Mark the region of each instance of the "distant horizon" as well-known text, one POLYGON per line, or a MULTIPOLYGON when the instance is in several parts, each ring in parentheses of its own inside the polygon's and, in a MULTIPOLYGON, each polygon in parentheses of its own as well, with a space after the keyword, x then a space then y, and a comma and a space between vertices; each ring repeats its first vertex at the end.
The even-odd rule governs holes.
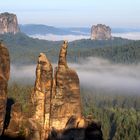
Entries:
POLYGON ((114 28, 122 29, 140 29, 140 27, 122 27, 124 26, 120 27, 114 26, 115 27, 111 26, 107 25, 108 24, 100 23, 94 24, 90 26, 59 26, 51 25, 40 23, 27 23, 23 24, 21 23, 17 23, 20 25, 43 25, 52 27, 61 28, 90 28, 94 25, 101 24, 108 26, 111 28, 112 28, 116 29, 114 28))
POLYGON ((40 24, 49 25, 57 27, 90 27, 99 23, 107 25, 114 28, 115 27, 120 28, 140 28, 140 1, 138 0, 116 0, 118 1, 106 0, 103 1, 99 0, 58 0, 35 0, 37 1, 31 0, 19 0, 21 1, 13 0, 3 0, 5 1, 1 1, 0 5, 1 9, 0 8, 0 13, 7 12, 16 14, 18 18, 18 23, 21 24, 40 24))

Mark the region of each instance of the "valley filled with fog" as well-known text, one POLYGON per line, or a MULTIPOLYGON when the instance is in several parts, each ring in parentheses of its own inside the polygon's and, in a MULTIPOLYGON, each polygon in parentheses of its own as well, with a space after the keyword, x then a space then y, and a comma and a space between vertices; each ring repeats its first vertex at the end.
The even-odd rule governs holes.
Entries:
MULTIPOLYGON (((122 64, 116 64, 112 63, 107 60, 99 58, 96 58, 90 57, 88 58, 80 61, 78 64, 74 63, 70 63, 68 64, 69 66, 77 71, 80 80, 80 84, 82 88, 92 91, 94 93, 95 90, 105 92, 103 93, 126 94, 138 94, 140 95, 140 68, 140 64, 128 64, 130 65, 122 64)), ((34 85, 35 77, 35 73, 36 65, 27 65, 19 66, 11 65, 11 79, 10 83, 14 82, 20 84, 34 85)), ((53 63, 53 67, 57 66, 53 63)))
MULTIPOLYGON (((71 42, 72 41, 83 39, 88 39, 90 38, 90 34, 84 35, 83 34, 79 35, 81 34, 77 35, 71 34, 67 35, 63 35, 49 34, 44 35, 38 34, 33 34, 35 35, 30 35, 30 37, 35 38, 46 40, 53 41, 59 41, 67 39, 67 40, 71 42)), ((120 37, 125 39, 136 40, 140 40, 140 32, 125 32, 123 33, 112 33, 112 36, 115 37, 120 37)))

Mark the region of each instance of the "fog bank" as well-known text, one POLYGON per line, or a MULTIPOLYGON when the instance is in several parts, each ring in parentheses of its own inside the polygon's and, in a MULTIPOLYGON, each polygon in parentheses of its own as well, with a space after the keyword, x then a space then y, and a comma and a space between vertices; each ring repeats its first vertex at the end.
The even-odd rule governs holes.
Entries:
POLYGON ((27 84, 32 84, 33 86, 35 79, 35 71, 36 67, 35 65, 19 66, 11 65, 10 81, 10 84, 14 82, 17 83, 21 84, 25 84, 29 85, 27 84))
MULTIPOLYGON (((76 70, 79 76, 80 80, 80 85, 85 88, 91 90, 94 92, 94 89, 98 90, 103 90, 114 93, 125 94, 125 93, 132 94, 139 94, 140 96, 140 64, 122 65, 124 64, 113 64, 107 60, 102 59, 98 58, 88 58, 85 60, 81 60, 80 64, 69 64, 69 67, 71 67, 76 70)), ((11 81, 15 81, 22 84, 23 83, 27 84, 31 83, 32 85, 34 84, 35 76, 35 70, 36 66, 34 65, 18 67, 13 65, 11 67, 11 81)))
POLYGON ((112 36, 115 37, 119 37, 128 39, 133 40, 140 40, 140 32, 129 32, 127 33, 113 33, 112 36))
MULTIPOLYGON (((46 40, 55 41, 59 41, 67 39, 69 42, 82 39, 88 39, 90 38, 90 34, 84 35, 81 33, 81 35, 76 35, 70 34, 72 35, 68 34, 70 35, 57 35, 53 34, 39 35, 41 34, 30 35, 30 37, 41 39, 46 40)), ((115 37, 119 37, 132 40, 140 40, 140 32, 128 32, 124 33, 112 33, 112 36, 115 37)))
POLYGON ((71 64, 72 67, 76 69, 80 78, 80 82, 82 87, 86 87, 86 88, 91 90, 94 89, 98 89, 107 91, 121 94, 125 93, 132 94, 139 94, 140 96, 140 64, 136 65, 136 64, 129 65, 117 64, 113 64, 110 62, 109 61, 97 58, 89 58, 86 60, 81 61, 81 64, 71 64))
POLYGON ((38 34, 34 35, 30 35, 30 37, 41 39, 45 40, 54 41, 68 40, 70 42, 76 40, 84 39, 88 39, 91 37, 88 35, 59 35, 51 34, 41 35, 38 34))

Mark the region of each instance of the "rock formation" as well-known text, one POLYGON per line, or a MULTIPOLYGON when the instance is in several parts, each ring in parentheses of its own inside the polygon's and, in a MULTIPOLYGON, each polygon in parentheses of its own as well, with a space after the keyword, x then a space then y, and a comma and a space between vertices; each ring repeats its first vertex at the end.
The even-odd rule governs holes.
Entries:
POLYGON ((71 116, 75 116, 78 118, 80 118, 82 114, 81 109, 80 89, 79 83, 79 79, 77 73, 73 70, 69 68, 68 69, 66 58, 68 44, 65 40, 60 51, 58 66, 55 70, 54 79, 54 83, 55 83, 53 88, 55 89, 52 98, 51 117, 51 127, 53 127, 57 129, 64 129, 68 120, 69 120, 71 116))
POLYGON ((111 28, 108 26, 100 24, 96 24, 98 25, 93 25, 91 29, 91 40, 108 40, 112 38, 111 35, 111 28))
POLYGON ((58 130, 61 130, 65 128, 68 121, 71 117, 71 116, 75 116, 77 118, 81 118, 82 113, 81 108, 80 90, 79 83, 79 79, 77 73, 73 70, 69 68, 68 69, 66 58, 68 44, 65 40, 60 51, 58 66, 59 67, 55 68, 54 77, 53 75, 53 71, 51 63, 49 61, 45 55, 45 54, 41 53, 39 56, 38 63, 36 70, 36 77, 34 93, 32 99, 33 99, 33 103, 35 106, 35 113, 33 118, 37 121, 40 126, 41 130, 42 128, 45 132, 49 130, 53 127, 58 130))
POLYGON ((35 85, 34 100, 35 98, 34 103, 36 107, 35 116, 34 116, 37 121, 39 122, 42 127, 44 127, 44 124, 47 127, 49 127, 50 111, 50 105, 52 89, 52 72, 53 72, 51 63, 49 61, 45 55, 46 54, 40 53, 38 61, 38 64, 36 70, 36 80, 35 85))
MULTIPOLYGON (((53 70, 51 64, 45 55, 45 54, 41 53, 39 56, 38 60, 38 64, 36 70, 36 78, 34 92, 32 95, 32 101, 35 107, 35 112, 32 120, 29 121, 31 128, 34 132, 34 136, 33 134, 32 137, 34 140, 39 140, 37 139, 43 140, 48 138, 48 140, 54 139, 54 140, 58 138, 61 139, 71 139, 71 136, 78 140, 84 140, 87 134, 87 130, 90 125, 91 122, 86 119, 82 116, 82 112, 81 103, 80 92, 79 79, 77 74, 75 71, 68 67, 66 59, 68 43, 69 42, 65 41, 64 42, 61 48, 59 56, 58 67, 56 67, 53 75, 53 70), (53 133, 57 134, 54 138, 53 133)), ((103 134, 99 132, 102 130, 98 127, 99 133, 101 139, 103 134)), ((91 128, 91 135, 93 134, 94 128, 91 128)))
POLYGON ((10 68, 10 62, 9 55, 8 51, 2 43, 0 43, 0 135, 2 134, 4 123, 6 111, 7 95, 7 88, 9 76, 10 68))
MULTIPOLYGON (((35 106, 35 113, 33 119, 34 117, 35 123, 36 121, 38 126, 39 124, 39 129, 41 129, 42 130, 40 135, 42 135, 43 132, 42 131, 49 129, 50 123, 50 115, 51 103, 52 87, 53 79, 52 75, 53 71, 51 63, 49 61, 45 55, 46 54, 40 53, 38 60, 38 64, 36 70, 36 78, 34 92, 32 99, 33 103, 35 106)), ((43 137, 45 136, 40 136, 43 137)))
POLYGON ((19 28, 17 19, 16 15, 12 14, 5 12, 7 13, 1 13, 0 16, 0 34, 8 33, 12 33, 15 34, 19 32, 21 30, 19 28))
POLYGON ((19 139, 38 140, 73 140, 71 139, 80 140, 89 140, 93 139, 98 140, 102 140, 102 136, 101 125, 92 121, 92 119, 86 118, 82 116, 81 102, 80 93, 79 79, 77 73, 75 71, 68 67, 66 59, 68 43, 67 41, 64 41, 60 51, 58 65, 54 71, 50 62, 44 54, 40 53, 36 70, 36 77, 34 89, 33 93, 31 95, 32 104, 33 106, 31 112, 33 111, 33 115, 29 117, 25 116, 22 112, 22 106, 18 103, 14 103, 12 99, 10 102, 11 108, 7 103, 7 110, 8 114, 6 114, 7 89, 7 83, 9 76, 9 55, 7 50, 1 43, 0 48, 1 55, 0 53, 0 133, 4 132, 2 137, 7 139, 11 137, 19 139), (8 117, 10 120, 6 121, 8 117))

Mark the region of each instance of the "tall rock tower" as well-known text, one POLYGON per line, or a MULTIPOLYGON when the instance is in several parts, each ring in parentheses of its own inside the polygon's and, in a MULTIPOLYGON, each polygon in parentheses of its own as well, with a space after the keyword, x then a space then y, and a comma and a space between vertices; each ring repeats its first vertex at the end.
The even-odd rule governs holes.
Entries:
POLYGON ((38 60, 38 64, 36 70, 36 76, 35 89, 34 96, 36 107, 35 116, 34 116, 37 121, 38 121, 43 129, 45 124, 45 127, 49 127, 50 111, 50 105, 52 89, 52 83, 53 79, 52 78, 53 71, 51 63, 49 61, 45 55, 46 54, 40 53, 38 60))
POLYGON ((40 131, 41 129, 41 138, 42 140, 45 136, 46 138, 46 133, 52 128, 54 128, 58 130, 62 130, 65 129, 67 123, 71 117, 77 118, 81 118, 82 116, 81 103, 80 92, 79 79, 77 73, 73 70, 68 67, 66 59, 68 43, 65 40, 61 48, 59 56, 58 67, 56 67, 53 75, 53 70, 51 64, 45 55, 46 54, 40 53, 38 60, 38 64, 36 70, 36 79, 35 83, 34 92, 32 96, 33 98, 33 102, 35 106, 35 110, 34 117, 33 117, 38 126, 40 126, 41 127, 37 130, 40 131))
POLYGON ((66 59, 68 43, 65 40, 60 51, 59 58, 58 67, 56 67, 54 75, 54 87, 55 91, 52 97, 51 117, 51 127, 53 127, 57 129, 64 129, 67 123, 71 116, 75 116, 77 118, 81 118, 82 112, 81 107, 80 88, 79 83, 79 79, 77 74, 76 71, 68 67, 66 59))
POLYGON ((0 34, 11 33, 15 34, 19 32, 20 30, 18 24, 17 18, 15 14, 7 13, 8 12, 4 13, 1 13, 0 16, 0 34))
POLYGON ((7 95, 7 88, 9 76, 10 70, 10 62, 9 55, 8 51, 2 43, 0 43, 0 135, 2 134, 4 123, 6 111, 7 95))

